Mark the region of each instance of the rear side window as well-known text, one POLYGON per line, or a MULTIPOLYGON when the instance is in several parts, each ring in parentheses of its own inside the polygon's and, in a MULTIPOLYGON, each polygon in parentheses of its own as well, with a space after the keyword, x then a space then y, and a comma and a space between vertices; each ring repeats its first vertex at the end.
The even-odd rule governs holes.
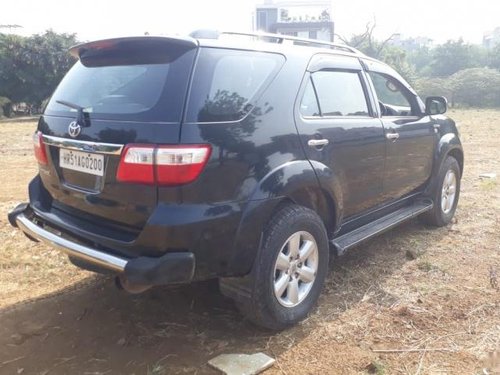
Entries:
POLYGON ((284 62, 284 57, 277 54, 249 51, 209 48, 202 48, 200 53, 193 80, 186 118, 186 122, 213 122, 236 121, 241 119, 253 108, 253 104, 267 84, 276 74, 284 62))
POLYGON ((112 65, 95 65, 78 62, 67 74, 54 93, 46 109, 45 113, 49 115, 68 116, 76 116, 76 110, 58 103, 58 100, 70 102, 83 107, 85 112, 89 113, 90 118, 134 121, 175 122, 180 121, 183 102, 194 57, 194 51, 190 51, 169 62, 140 64, 136 56, 131 56, 134 60, 133 64, 127 64, 127 58, 111 61, 112 65))
POLYGON ((301 103, 300 107, 300 111, 302 115, 307 117, 316 116, 320 116, 318 102, 311 78, 310 78, 305 90, 301 103))
POLYGON ((307 86, 301 102, 300 110, 303 116, 320 116, 324 117, 339 116, 369 116, 369 111, 364 89, 358 71, 320 71, 312 74, 307 86), (315 91, 317 100, 315 103, 313 95, 315 91))

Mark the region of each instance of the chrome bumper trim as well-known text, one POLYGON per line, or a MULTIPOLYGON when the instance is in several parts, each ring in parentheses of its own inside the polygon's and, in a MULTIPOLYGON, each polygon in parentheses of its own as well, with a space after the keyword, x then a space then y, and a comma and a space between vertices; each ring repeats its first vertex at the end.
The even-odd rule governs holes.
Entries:
POLYGON ((49 245, 51 245, 61 250, 68 255, 88 262, 97 266, 119 273, 124 272, 128 260, 123 258, 108 254, 92 248, 70 241, 44 229, 34 223, 23 214, 25 213, 20 213, 15 219, 18 226, 25 234, 49 245))
POLYGON ((76 140, 65 138, 55 137, 46 135, 42 135, 43 142, 48 145, 63 148, 70 149, 78 151, 87 152, 94 152, 103 154, 120 155, 124 146, 120 144, 113 144, 107 143, 95 142, 76 140))

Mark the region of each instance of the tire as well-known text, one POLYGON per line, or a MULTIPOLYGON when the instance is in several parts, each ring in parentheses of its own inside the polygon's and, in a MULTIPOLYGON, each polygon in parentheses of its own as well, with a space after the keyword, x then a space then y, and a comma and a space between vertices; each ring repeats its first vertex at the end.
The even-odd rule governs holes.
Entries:
POLYGON ((437 177, 437 182, 435 190, 432 194, 434 205, 433 209, 421 215, 421 221, 429 225, 440 227, 445 226, 451 222, 456 210, 459 198, 460 190, 461 174, 459 165, 456 159, 450 156, 448 156, 441 165, 437 177))
POLYGON ((265 231, 261 249, 254 264, 250 281, 247 285, 247 292, 235 299, 241 311, 250 321, 259 326, 274 330, 281 330, 293 325, 304 319, 316 303, 322 289, 328 269, 329 251, 327 234, 321 218, 313 211, 304 207, 295 205, 287 205, 276 213, 271 220, 265 231))

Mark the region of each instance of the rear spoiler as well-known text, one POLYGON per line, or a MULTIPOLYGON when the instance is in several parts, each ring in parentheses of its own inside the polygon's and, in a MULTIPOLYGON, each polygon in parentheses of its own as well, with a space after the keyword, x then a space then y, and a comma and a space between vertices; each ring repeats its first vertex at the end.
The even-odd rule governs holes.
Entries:
POLYGON ((118 57, 141 58, 145 53, 154 55, 155 60, 162 60, 156 62, 168 62, 177 57, 179 54, 198 47, 199 43, 196 39, 189 37, 169 37, 147 36, 129 37, 100 40, 81 44, 71 47, 69 51, 72 56, 81 60, 84 65, 87 65, 85 60, 92 60, 91 66, 101 65, 105 65, 103 60, 109 60, 111 55, 118 57))

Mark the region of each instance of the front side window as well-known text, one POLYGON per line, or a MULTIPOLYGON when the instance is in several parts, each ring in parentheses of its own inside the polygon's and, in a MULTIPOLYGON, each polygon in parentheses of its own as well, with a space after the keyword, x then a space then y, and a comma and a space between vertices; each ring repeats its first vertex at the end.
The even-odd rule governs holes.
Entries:
POLYGON ((319 116, 324 117, 341 116, 369 116, 369 111, 364 89, 359 72, 355 71, 320 71, 312 74, 307 86, 301 102, 300 112, 305 116, 319 116))
POLYGON ((416 111, 415 105, 411 102, 414 102, 412 95, 401 83, 394 78, 377 72, 369 72, 369 75, 372 81, 378 98, 382 116, 411 116, 415 115, 416 111))

